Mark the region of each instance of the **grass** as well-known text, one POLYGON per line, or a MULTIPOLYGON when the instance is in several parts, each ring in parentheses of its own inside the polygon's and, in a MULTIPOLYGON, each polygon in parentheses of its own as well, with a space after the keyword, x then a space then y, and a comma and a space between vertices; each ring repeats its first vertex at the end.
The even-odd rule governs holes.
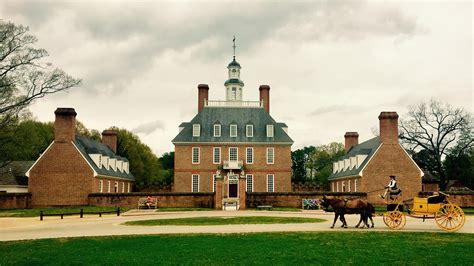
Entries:
MULTIPOLYGON (((279 211, 296 212, 300 212, 303 210, 299 208, 282 207, 275 207, 269 210, 272 211, 279 211)), ((251 209, 254 210, 260 210, 258 209, 251 209)), ((269 209, 265 209, 263 210, 267 210, 269 209)))
POLYGON ((157 212, 174 212, 191 211, 212 211, 215 209, 207 208, 159 208, 158 207, 157 212))
POLYGON ((41 265, 46 264, 69 265, 73 264, 90 265, 132 264, 151 265, 159 264, 176 265, 283 265, 343 265, 347 264, 370 265, 474 265, 474 258, 471 252, 474 247, 474 236, 470 234, 385 232, 369 232, 322 232, 300 233, 269 233, 209 235, 173 235, 65 238, 7 242, 0 242, 0 260, 2 265, 41 265))
POLYGON ((214 225, 221 225, 244 224, 277 224, 300 223, 316 223, 326 221, 322 219, 309 218, 293 217, 273 217, 251 216, 247 217, 198 217, 188 218, 166 219, 145 220, 137 221, 130 221, 123 224, 127 225, 148 226, 175 225, 186 226, 214 225))
MULTIPOLYGON (((0 217, 35 217, 40 215, 40 211, 43 211, 44 214, 50 214, 73 213, 79 213, 81 208, 86 212, 93 212, 110 211, 114 211, 118 208, 114 207, 90 206, 72 206, 68 207, 64 207, 44 208, 22 209, 0 210, 0 217)), ((123 212, 128 210, 128 208, 121 208, 122 213, 123 212)))

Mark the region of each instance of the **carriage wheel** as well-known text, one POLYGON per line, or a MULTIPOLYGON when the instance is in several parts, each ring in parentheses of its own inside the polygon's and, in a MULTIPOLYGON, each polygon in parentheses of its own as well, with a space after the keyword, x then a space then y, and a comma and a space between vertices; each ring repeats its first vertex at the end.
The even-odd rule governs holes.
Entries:
POLYGON ((464 213, 462 209, 458 205, 452 204, 444 204, 439 208, 435 214, 435 219, 438 226, 442 229, 446 231, 454 231, 458 230, 463 227, 466 218, 464 213))
POLYGON ((385 224, 390 228, 396 230, 402 229, 405 226, 406 222, 406 218, 404 214, 402 212, 398 211, 392 211, 384 213, 383 219, 385 224))

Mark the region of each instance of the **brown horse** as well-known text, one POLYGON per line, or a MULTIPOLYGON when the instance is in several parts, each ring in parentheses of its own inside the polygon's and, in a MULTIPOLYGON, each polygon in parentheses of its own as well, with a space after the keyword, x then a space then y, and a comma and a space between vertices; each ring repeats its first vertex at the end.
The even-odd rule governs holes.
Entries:
POLYGON ((355 199, 351 200, 334 198, 329 198, 324 195, 320 203, 325 211, 328 211, 330 207, 334 210, 335 214, 334 222, 330 228, 334 228, 335 223, 339 216, 342 223, 342 227, 347 228, 347 223, 344 217, 345 214, 360 214, 361 216, 359 222, 356 226, 357 228, 363 221, 365 226, 369 227, 367 218, 371 219, 372 225, 374 228, 374 223, 372 218, 372 214, 375 213, 375 209, 371 204, 364 200, 359 199, 355 199))

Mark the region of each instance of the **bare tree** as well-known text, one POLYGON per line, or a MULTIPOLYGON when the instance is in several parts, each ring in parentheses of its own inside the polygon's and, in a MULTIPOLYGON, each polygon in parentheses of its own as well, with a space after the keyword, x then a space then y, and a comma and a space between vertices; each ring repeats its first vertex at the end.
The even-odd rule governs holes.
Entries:
POLYGON ((46 50, 32 47, 38 41, 36 37, 28 33, 29 28, 24 26, 14 24, 10 22, 5 22, 0 20, 0 126, 6 126, 25 108, 35 100, 44 96, 68 89, 75 86, 79 85, 81 81, 67 74, 61 69, 53 67, 51 63, 46 62, 45 59, 48 55, 46 50))
POLYGON ((461 108, 454 108, 447 104, 443 104, 432 99, 429 103, 422 103, 416 106, 411 107, 406 117, 400 121, 400 137, 405 146, 413 151, 423 149, 427 151, 434 161, 432 169, 426 169, 440 176, 441 189, 444 189, 447 183, 447 175, 443 166, 443 158, 446 156, 449 149, 455 146, 462 150, 470 149, 474 143, 472 121, 472 117, 470 113, 461 108))

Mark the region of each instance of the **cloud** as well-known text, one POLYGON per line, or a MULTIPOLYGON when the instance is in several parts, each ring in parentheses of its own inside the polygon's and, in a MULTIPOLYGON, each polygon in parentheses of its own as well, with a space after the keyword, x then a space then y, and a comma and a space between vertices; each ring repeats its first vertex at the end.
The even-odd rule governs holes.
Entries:
POLYGON ((310 116, 317 116, 329 114, 334 113, 342 114, 347 113, 354 113, 354 111, 360 112, 364 108, 361 106, 340 105, 339 105, 328 105, 330 106, 325 106, 319 107, 307 114, 310 116))
POLYGON ((154 121, 153 121, 142 124, 132 129, 132 133, 133 132, 137 134, 144 134, 145 136, 151 134, 157 130, 160 129, 160 130, 164 130, 165 128, 164 124, 162 121, 158 120, 154 121))

